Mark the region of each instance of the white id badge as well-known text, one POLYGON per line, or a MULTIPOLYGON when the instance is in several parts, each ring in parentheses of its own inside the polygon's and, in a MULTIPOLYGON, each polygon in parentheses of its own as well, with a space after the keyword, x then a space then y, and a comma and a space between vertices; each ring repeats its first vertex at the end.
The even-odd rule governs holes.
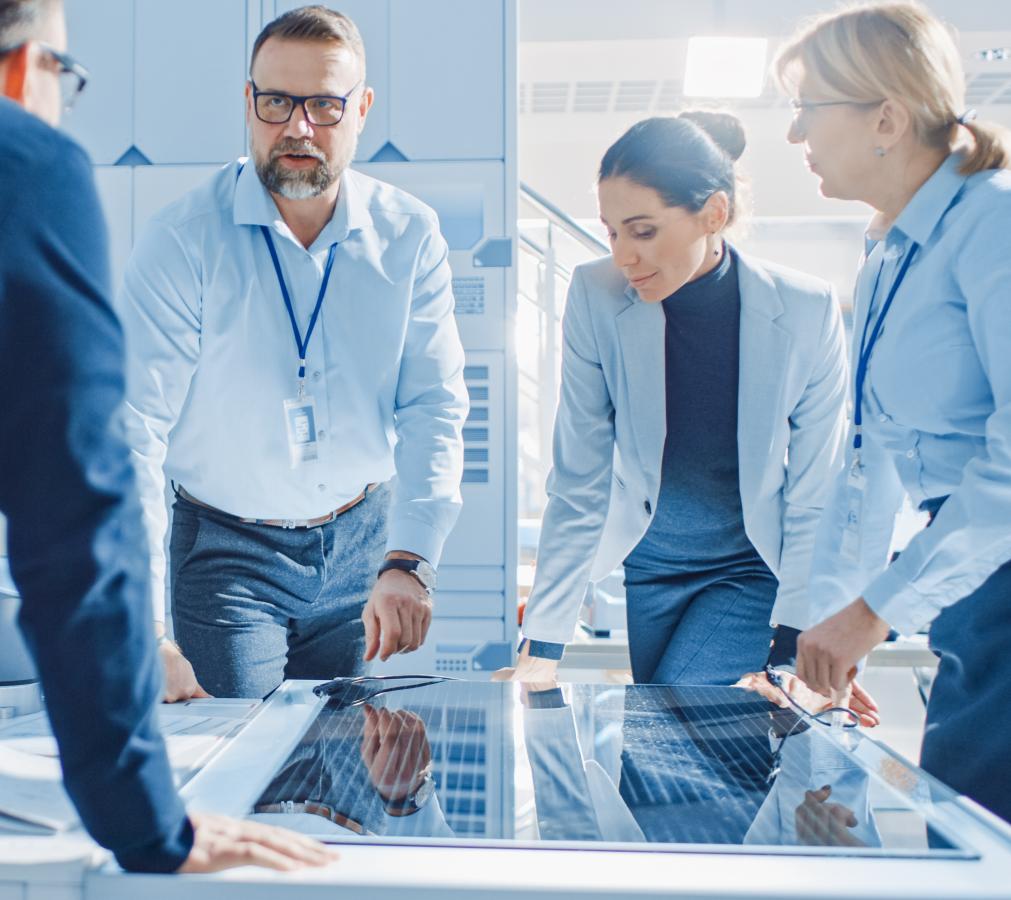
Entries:
POLYGON ((318 459, 318 443, 315 416, 315 400, 310 395, 295 399, 284 400, 284 412, 287 431, 289 455, 291 468, 298 468, 301 464, 318 459))
POLYGON ((858 463, 852 466, 847 474, 846 497, 846 520, 842 538, 841 551, 843 557, 857 562, 860 557, 862 518, 866 479, 862 465, 858 463))

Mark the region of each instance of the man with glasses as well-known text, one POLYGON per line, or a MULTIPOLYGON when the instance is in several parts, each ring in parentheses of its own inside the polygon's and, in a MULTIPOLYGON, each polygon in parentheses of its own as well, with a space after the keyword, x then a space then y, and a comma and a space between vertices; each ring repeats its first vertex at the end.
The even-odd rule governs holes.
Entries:
POLYGON ((175 488, 169 570, 176 644, 162 641, 169 700, 210 692, 214 696, 265 696, 285 678, 323 678, 360 673, 364 660, 418 649, 431 620, 435 567, 460 505, 463 422, 467 413, 463 351, 456 328, 447 247, 432 211, 406 193, 349 169, 374 94, 365 81, 365 49, 353 21, 320 5, 291 10, 266 26, 254 44, 245 101, 251 153, 155 216, 138 240, 125 275, 122 311, 129 340, 128 423, 151 542, 157 620, 165 582, 166 480, 175 488))
POLYGON ((118 420, 123 394, 122 335, 108 300, 108 264, 105 228, 88 160, 81 147, 52 128, 85 84, 86 72, 65 53, 66 35, 61 0, 0 0, 0 329, 0 511, 8 520, 10 567, 22 597, 20 623, 37 664, 61 758, 66 787, 87 830, 129 870, 203 872, 249 863, 287 870, 334 859, 323 847, 289 832, 202 814, 187 815, 177 794, 154 710, 162 687, 149 614, 147 553, 132 469, 118 420))

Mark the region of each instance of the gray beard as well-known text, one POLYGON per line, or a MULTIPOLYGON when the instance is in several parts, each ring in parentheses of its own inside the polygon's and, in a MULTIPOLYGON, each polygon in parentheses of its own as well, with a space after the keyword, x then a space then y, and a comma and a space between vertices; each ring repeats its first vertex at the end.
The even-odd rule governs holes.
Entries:
MULTIPOLYGON (((256 161, 256 171, 264 187, 270 192, 292 200, 302 200, 318 196, 326 191, 339 177, 339 173, 335 174, 326 160, 317 158, 317 165, 311 169, 301 170, 284 169, 278 157, 285 154, 274 152, 269 159, 256 161)), ((283 152, 292 152, 290 148, 283 152)))

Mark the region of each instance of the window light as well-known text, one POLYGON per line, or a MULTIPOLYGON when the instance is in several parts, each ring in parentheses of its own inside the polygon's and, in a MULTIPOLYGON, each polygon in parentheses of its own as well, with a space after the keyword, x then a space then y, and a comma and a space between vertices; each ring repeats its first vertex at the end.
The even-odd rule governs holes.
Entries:
POLYGON ((758 97, 762 93, 766 70, 767 39, 759 38, 693 37, 689 39, 684 87, 685 97, 758 97))

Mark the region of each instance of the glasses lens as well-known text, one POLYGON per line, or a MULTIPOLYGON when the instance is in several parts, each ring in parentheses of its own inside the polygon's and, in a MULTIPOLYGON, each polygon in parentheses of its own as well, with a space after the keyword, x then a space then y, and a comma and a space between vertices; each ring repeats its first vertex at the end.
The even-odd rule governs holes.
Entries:
POLYGON ((309 120, 312 124, 326 126, 337 124, 341 119, 344 109, 344 105, 342 101, 336 98, 328 97, 312 97, 305 102, 309 120))
POLYGON ((276 124, 287 122, 291 115, 293 104, 292 100, 284 95, 272 94, 260 94, 256 100, 256 109, 258 117, 265 122, 276 124))
POLYGON ((59 73, 59 79, 61 99, 65 110, 71 109, 84 87, 84 81, 76 72, 65 70, 59 73))

